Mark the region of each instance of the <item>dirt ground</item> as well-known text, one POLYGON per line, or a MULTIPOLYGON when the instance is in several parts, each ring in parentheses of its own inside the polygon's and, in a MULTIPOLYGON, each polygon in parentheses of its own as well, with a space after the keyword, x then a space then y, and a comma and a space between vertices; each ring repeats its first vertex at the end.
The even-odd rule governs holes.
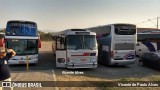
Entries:
MULTIPOLYGON (((91 69, 75 69, 57 68, 56 65, 55 56, 53 55, 52 48, 52 42, 42 42, 42 46, 39 50, 39 63, 36 65, 30 66, 30 70, 28 74, 23 73, 26 69, 26 67, 24 66, 11 66, 12 78, 18 81, 23 80, 28 80, 26 79, 33 81, 35 80, 44 81, 68 81, 72 82, 73 81, 160 81, 160 71, 146 67, 142 67, 138 65, 138 59, 137 57, 137 61, 135 64, 124 66, 107 66, 101 65, 99 64, 97 68, 91 69), (55 79, 53 76, 52 70, 54 70, 55 79), (77 74, 73 73, 66 73, 69 72, 78 72, 77 74), (37 78, 32 78, 35 77, 37 78)), ((137 88, 135 87, 93 87, 59 87, 55 90, 98 90, 131 90, 129 89, 134 90, 159 90, 160 88, 156 88, 140 87, 137 88)), ((39 89, 35 89, 31 88, 30 90, 37 90, 39 89)), ((47 89, 45 90, 49 90, 51 89, 47 89)))
MULTIPOLYGON (((56 68, 54 69, 56 76, 56 80, 59 81, 158 81, 156 80, 160 81, 160 71, 146 67, 143 67, 139 66, 138 62, 138 58, 135 60, 137 60, 135 64, 124 66, 110 66, 98 65, 98 67, 94 69, 75 69, 75 70, 63 68, 56 68), (67 74, 62 72, 80 72, 84 74, 67 74)), ((61 87, 60 90, 87 90, 85 89, 94 90, 104 90, 109 89, 113 90, 118 89, 126 89, 124 88, 117 88, 99 87, 86 87, 88 88, 81 87, 77 88, 73 87, 61 87)), ((45 49, 41 51, 51 51, 51 42, 42 42, 42 45, 45 45, 45 49)), ((152 89, 150 88, 140 88, 139 89, 143 90, 147 89, 148 90, 152 89)), ((137 90, 138 88, 132 88, 132 89, 133 90, 137 90)), ((160 88, 154 88, 154 90, 158 90, 160 88)), ((130 89, 131 89, 131 88, 127 88, 130 89)))

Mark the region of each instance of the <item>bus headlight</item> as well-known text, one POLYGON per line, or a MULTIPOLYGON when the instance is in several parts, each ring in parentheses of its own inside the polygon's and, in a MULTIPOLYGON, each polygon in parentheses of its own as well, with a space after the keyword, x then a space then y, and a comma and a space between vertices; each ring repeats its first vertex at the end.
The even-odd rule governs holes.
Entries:
POLYGON ((92 62, 96 62, 98 60, 95 58, 91 58, 90 61, 92 62))
POLYGON ((69 62, 75 62, 75 59, 73 58, 69 60, 71 61, 69 62))
POLYGON ((27 59, 29 60, 38 59, 38 56, 34 56, 29 58, 27 59))
POLYGON ((71 60, 70 58, 70 62, 75 62, 80 60, 77 58, 72 58, 71 60))

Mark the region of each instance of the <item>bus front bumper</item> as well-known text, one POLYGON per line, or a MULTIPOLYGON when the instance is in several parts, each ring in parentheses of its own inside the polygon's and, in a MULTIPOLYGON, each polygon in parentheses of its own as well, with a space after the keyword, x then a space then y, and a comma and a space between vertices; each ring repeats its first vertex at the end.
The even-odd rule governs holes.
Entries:
MULTIPOLYGON (((26 64, 27 61, 25 60, 9 60, 8 63, 9 65, 20 64, 26 64)), ((29 65, 30 64, 34 64, 38 63, 38 59, 31 59, 33 60, 28 60, 29 65)))
POLYGON ((96 68, 98 64, 96 63, 84 63, 86 64, 82 63, 84 64, 72 63, 68 63, 70 64, 66 64, 66 67, 70 69, 83 68, 96 68))

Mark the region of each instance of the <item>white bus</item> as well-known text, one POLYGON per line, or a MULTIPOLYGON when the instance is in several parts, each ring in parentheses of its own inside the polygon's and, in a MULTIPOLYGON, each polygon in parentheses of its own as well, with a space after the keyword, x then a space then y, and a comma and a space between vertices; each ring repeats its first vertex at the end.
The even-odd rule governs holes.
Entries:
POLYGON ((148 52, 159 52, 160 50, 160 31, 144 31, 146 32, 138 33, 137 34, 137 41, 136 50, 136 54, 137 56, 141 56, 143 53, 148 52))
POLYGON ((88 31, 90 30, 80 29, 70 29, 63 31, 53 34, 53 43, 52 45, 53 53, 57 54, 56 55, 56 67, 71 68, 69 69, 80 68, 96 68, 97 66, 97 58, 98 52, 97 48, 96 33, 92 32, 88 31))
POLYGON ((96 32, 97 36, 98 48, 98 62, 105 65, 123 65, 134 64, 135 62, 135 58, 136 40, 136 25, 130 24, 109 24, 111 25, 106 25, 94 27, 88 28, 86 29, 93 31, 91 32, 96 32))
POLYGON ((27 21, 11 20, 13 21, 8 21, 7 24, 5 34, 5 47, 11 49, 12 49, 16 52, 16 56, 15 56, 10 59, 8 63, 11 64, 26 64, 26 61, 28 55, 28 63, 30 64, 34 64, 38 63, 38 53, 40 46, 41 48, 41 43, 39 37, 38 39, 38 35, 37 24, 35 22, 27 21))

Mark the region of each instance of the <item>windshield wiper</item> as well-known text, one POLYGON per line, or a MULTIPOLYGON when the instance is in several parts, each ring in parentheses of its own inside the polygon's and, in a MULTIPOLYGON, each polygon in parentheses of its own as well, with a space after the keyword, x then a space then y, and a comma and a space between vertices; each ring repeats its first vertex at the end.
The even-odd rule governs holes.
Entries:
POLYGON ((93 50, 89 45, 85 43, 85 47, 86 46, 91 50, 93 50))
POLYGON ((74 50, 82 49, 82 43, 80 46, 76 47, 76 49, 74 50))
POLYGON ((77 46, 75 50, 78 50, 78 49, 86 49, 85 47, 87 47, 87 49, 94 50, 87 44, 86 43, 84 44, 83 48, 82 48, 82 44, 79 46, 78 47, 77 46), (84 46, 86 46, 84 47, 84 46))

